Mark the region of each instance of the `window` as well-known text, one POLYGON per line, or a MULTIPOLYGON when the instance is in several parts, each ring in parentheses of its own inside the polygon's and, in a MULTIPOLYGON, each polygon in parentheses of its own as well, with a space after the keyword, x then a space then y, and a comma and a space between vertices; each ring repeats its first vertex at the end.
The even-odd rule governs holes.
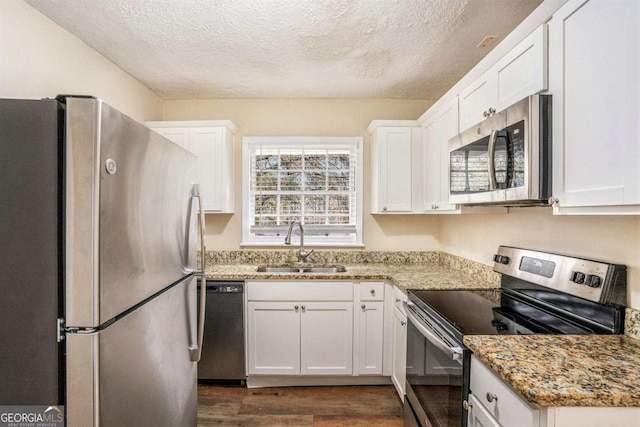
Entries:
POLYGON ((243 245, 282 245, 291 221, 300 221, 304 224, 305 244, 318 245, 362 245, 362 137, 243 137, 243 245))

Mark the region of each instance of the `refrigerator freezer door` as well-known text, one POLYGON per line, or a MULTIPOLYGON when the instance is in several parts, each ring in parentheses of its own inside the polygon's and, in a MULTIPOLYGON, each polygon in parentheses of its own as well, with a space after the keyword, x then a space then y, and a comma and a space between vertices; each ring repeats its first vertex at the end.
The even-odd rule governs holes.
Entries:
POLYGON ((196 220, 194 211, 189 221, 187 213, 191 185, 196 179, 196 157, 180 147, 97 99, 68 98, 66 124, 66 293, 66 325, 70 327, 96 327, 184 277, 196 267, 196 220))
POLYGON ((67 334, 67 426, 72 427, 99 426, 103 427, 120 426, 196 426, 197 408, 197 364, 191 361, 189 348, 194 346, 196 341, 196 277, 190 277, 139 307, 98 333, 90 334, 67 334))
POLYGON ((54 100, 26 100, 4 99, 0 101, 0 240, 0 325, 0 405, 52 405, 64 403, 64 392, 59 383, 59 346, 55 332, 56 319, 61 315, 59 280, 60 230, 58 218, 60 207, 58 194, 59 174, 59 136, 62 132, 61 121, 62 113, 60 104, 54 100))

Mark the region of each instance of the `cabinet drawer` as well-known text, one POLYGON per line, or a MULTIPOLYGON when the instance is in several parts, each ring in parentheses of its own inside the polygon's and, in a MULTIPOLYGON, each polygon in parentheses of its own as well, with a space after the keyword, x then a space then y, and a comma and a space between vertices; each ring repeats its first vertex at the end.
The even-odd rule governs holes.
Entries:
POLYGON ((472 356, 470 378, 470 387, 471 391, 494 418, 504 427, 535 426, 539 426, 539 409, 530 404, 520 397, 513 391, 487 367, 474 356, 472 356), (492 400, 490 403, 488 397, 492 400))
POLYGON ((353 301, 353 282, 337 281, 315 281, 287 281, 283 282, 267 281, 251 281, 247 282, 246 287, 247 297, 249 301, 353 301))
POLYGON ((361 282, 359 286, 359 297, 360 301, 382 301, 384 298, 384 282, 361 282))

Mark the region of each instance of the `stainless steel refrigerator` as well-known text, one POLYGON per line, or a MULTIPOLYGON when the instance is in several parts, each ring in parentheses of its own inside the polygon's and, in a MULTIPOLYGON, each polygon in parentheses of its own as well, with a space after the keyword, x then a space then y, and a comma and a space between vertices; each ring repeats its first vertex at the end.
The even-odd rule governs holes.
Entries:
POLYGON ((196 157, 96 98, 61 96, 56 99, 34 100, 0 99, 0 311, 0 405, 65 405, 67 426, 196 426, 198 341, 196 297, 198 225, 203 216, 197 216, 196 157))

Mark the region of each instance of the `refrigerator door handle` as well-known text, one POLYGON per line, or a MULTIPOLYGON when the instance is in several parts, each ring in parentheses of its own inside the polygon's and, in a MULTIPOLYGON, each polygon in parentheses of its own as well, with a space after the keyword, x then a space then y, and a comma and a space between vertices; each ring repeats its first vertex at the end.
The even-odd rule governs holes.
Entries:
POLYGON ((205 235, 206 237, 205 221, 202 198, 199 189, 199 184, 193 184, 191 190, 191 194, 189 210, 189 219, 193 199, 198 199, 199 214, 198 219, 200 243, 200 270, 194 273, 200 277, 200 304, 198 308, 198 332, 197 345, 194 347, 190 347, 191 360, 195 362, 199 362, 201 357, 204 334, 205 311, 206 305, 206 279, 205 275, 206 269, 206 254, 205 235))

